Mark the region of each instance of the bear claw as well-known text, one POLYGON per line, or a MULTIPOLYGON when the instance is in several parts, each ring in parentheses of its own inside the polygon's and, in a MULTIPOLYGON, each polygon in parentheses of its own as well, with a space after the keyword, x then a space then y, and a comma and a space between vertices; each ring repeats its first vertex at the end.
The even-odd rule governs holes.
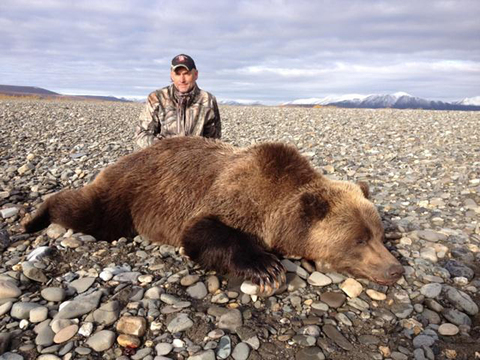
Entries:
POLYGON ((274 255, 268 254, 266 258, 262 259, 263 260, 257 268, 251 269, 245 277, 249 279, 253 283, 259 287, 258 295, 265 296, 270 296, 283 285, 286 281, 285 269, 278 259, 274 255))

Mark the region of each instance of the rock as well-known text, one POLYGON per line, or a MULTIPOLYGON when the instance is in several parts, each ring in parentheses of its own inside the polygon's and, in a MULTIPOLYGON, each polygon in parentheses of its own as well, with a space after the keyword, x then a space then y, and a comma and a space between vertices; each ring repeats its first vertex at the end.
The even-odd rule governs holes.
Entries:
POLYGON ((446 319, 452 323, 459 326, 464 325, 471 326, 471 319, 465 314, 455 309, 443 309, 442 314, 445 318, 446 319))
POLYGON ((226 313, 220 316, 218 327, 221 329, 229 330, 231 332, 235 332, 238 327, 242 326, 243 322, 242 316, 240 311, 237 309, 233 309, 231 310, 230 310, 226 313))
POLYGON ((65 234, 67 230, 60 225, 56 224, 50 224, 47 229, 47 233, 46 231, 47 236, 53 239, 55 239, 59 238, 65 234))
POLYGON ((431 230, 421 230, 417 232, 417 235, 422 239, 433 242, 444 241, 447 239, 447 236, 441 233, 431 230))
POLYGON ((136 316, 122 316, 116 326, 116 330, 124 334, 137 336, 141 337, 146 333, 147 327, 146 319, 142 317, 136 316))
POLYGON ((438 329, 438 333, 441 335, 446 336, 453 336, 459 333, 459 329, 456 325, 448 323, 443 323, 445 324, 440 325, 438 329))
POLYGON ((342 306, 346 300, 346 296, 342 293, 338 292, 325 292, 320 295, 320 300, 325 303, 329 306, 333 308, 337 308, 342 306))
POLYGON ((343 349, 349 351, 353 350, 353 345, 337 330, 335 326, 328 324, 323 326, 322 330, 327 336, 329 338, 332 340, 339 346, 343 349))
POLYGON ((55 250, 52 248, 48 246, 41 246, 37 248, 36 248, 27 255, 27 261, 31 263, 34 263, 39 261, 54 254, 55 250))
POLYGON ((88 337, 92 334, 93 330, 93 323, 89 322, 85 322, 87 323, 83 323, 78 332, 78 334, 84 336, 84 337, 88 337))
POLYGON ((110 349, 113 345, 115 341, 116 336, 114 332, 107 330, 102 330, 90 336, 86 342, 86 344, 90 347, 95 351, 99 352, 104 351, 110 349))
POLYGON ((160 343, 156 345, 155 348, 157 355, 162 356, 167 355, 173 350, 173 346, 171 344, 167 343, 160 343))
POLYGON ((76 238, 72 237, 68 237, 61 241, 61 245, 66 248, 76 249, 77 248, 83 245, 83 242, 76 238))
POLYGON ((0 356, 5 353, 5 352, 8 348, 10 344, 11 336, 12 338, 12 333, 8 333, 2 332, 0 334, 0 356))
POLYGON ((12 301, 8 301, 1 305, 0 306, 0 317, 10 311, 13 305, 13 303, 12 301))
POLYGON ((438 283, 433 283, 431 284, 427 284, 423 286, 422 287, 420 290, 421 293, 425 296, 429 298, 437 298, 440 294, 442 290, 442 285, 438 283))
POLYGON ((325 356, 319 347, 308 347, 306 348, 300 349, 297 353, 295 359, 298 360, 325 360, 325 356))
POLYGON ((313 286, 326 286, 332 283, 332 279, 331 279, 327 276, 319 272, 315 271, 308 278, 308 283, 313 286))
POLYGON ((0 360, 24 360, 24 358, 20 355, 15 353, 7 352, 2 355, 0 355, 0 360))
POLYGON ((452 277, 464 277, 471 281, 475 275, 473 270, 462 263, 456 260, 451 259, 447 262, 445 266, 445 269, 450 273, 452 277))
POLYGON ((45 275, 41 269, 35 267, 32 262, 27 261, 22 263, 22 267, 23 273, 25 276, 31 280, 42 283, 47 283, 48 279, 45 275))
POLYGON ((244 281, 241 286, 240 289, 243 293, 250 295, 257 295, 259 291, 259 286, 258 286, 250 281, 246 280, 248 281, 244 281))
POLYGON ((6 208, 0 209, 0 216, 4 219, 5 219, 16 216, 17 215, 19 211, 18 208, 14 207, 9 207, 11 208, 6 208))
POLYGON ((218 345, 216 355, 217 353, 217 359, 227 359, 230 355, 232 350, 230 337, 226 336, 223 336, 220 340, 218 345))
POLYGON ((141 342, 139 338, 135 336, 131 335, 124 334, 120 334, 117 339, 117 342, 120 346, 134 349, 138 348, 141 344, 141 342))
POLYGON ((220 285, 220 284, 219 280, 217 276, 212 275, 207 278, 207 288, 209 293, 214 293, 219 289, 220 285))
POLYGON ((73 281, 68 285, 70 286, 76 290, 79 294, 84 292, 90 288, 95 281, 95 278, 91 277, 85 277, 73 281))
POLYGON ((69 301, 65 306, 63 306, 55 317, 57 319, 70 319, 75 318, 90 312, 97 308, 103 293, 102 291, 97 291, 87 295, 77 296, 73 301, 69 301))
POLYGON ((468 314, 474 316, 480 311, 476 303, 471 299, 469 295, 461 291, 449 286, 447 288, 445 296, 458 310, 464 311, 468 314))
POLYGON ((199 281, 200 277, 199 275, 187 275, 183 277, 180 282, 182 286, 183 286, 187 287, 192 285, 199 281))
POLYGON ((252 349, 257 350, 259 349, 260 345, 260 341, 255 331, 249 327, 243 326, 239 326, 241 327, 237 327, 236 332, 239 337, 242 341, 243 342, 247 343, 252 349))
POLYGON ((249 346, 245 343, 241 342, 236 345, 234 349, 233 348, 232 356, 234 360, 247 360, 250 354, 250 350, 249 346))
POLYGON ((25 302, 17 302, 13 304, 9 315, 16 319, 29 319, 30 313, 31 310, 35 308, 40 307, 41 305, 37 303, 25 302))
POLYGON ((435 341, 436 340, 431 337, 426 335, 417 335, 413 340, 413 345, 415 348, 426 347, 431 347, 434 343, 435 341))
POLYGON ((187 314, 182 313, 173 318, 167 326, 168 331, 172 333, 176 333, 184 331, 188 329, 193 326, 193 321, 189 318, 187 314))
POLYGON ((204 283, 202 282, 197 282, 197 283, 187 288, 187 292, 189 296, 195 299, 203 299, 208 294, 207 289, 204 283))
MULTIPOLYGON (((101 306, 99 309, 98 309, 93 312, 93 320, 99 324, 104 325, 110 325, 114 323, 118 319, 120 308, 118 301, 111 301, 101 306)), ((118 323, 117 326, 118 328, 118 323)))
POLYGON ((21 294, 21 290, 17 287, 13 281, 10 281, 0 280, 0 299, 11 298, 16 298, 20 296, 21 294))
POLYGON ((77 334, 79 328, 78 325, 74 324, 64 328, 57 333, 54 338, 54 343, 58 344, 63 343, 71 339, 71 338, 77 334))
POLYGON ((291 272, 295 273, 299 276, 304 279, 307 279, 309 275, 307 271, 301 267, 291 261, 287 259, 282 259, 281 262, 287 271, 287 272, 291 272))
POLYGON ((215 354, 213 350, 204 350, 206 351, 201 351, 200 353, 193 355, 187 358, 187 360, 215 360, 215 354))
POLYGON ((55 287, 48 287, 50 288, 45 288, 41 290, 41 295, 45 300, 53 302, 59 302, 64 300, 65 296, 65 290, 61 288, 55 287))
POLYGON ((34 323, 38 323, 42 322, 47 319, 48 315, 48 308, 44 306, 40 306, 34 308, 30 310, 29 317, 30 322, 34 323))
POLYGON ((363 290, 362 286, 359 282, 354 279, 350 278, 348 278, 338 287, 342 290, 351 298, 355 298, 359 296, 363 290))
POLYGON ((38 325, 39 326, 35 340, 35 345, 46 347, 51 345, 55 342, 53 341, 55 334, 49 325, 50 320, 47 320, 38 325))
POLYGON ((367 295, 373 300, 379 301, 383 301, 387 298, 385 294, 371 289, 367 289, 366 292, 367 295))
POLYGON ((123 273, 119 273, 119 274, 114 276, 113 279, 114 281, 123 282, 135 284, 139 283, 138 282, 138 277, 142 274, 139 272, 124 272, 123 273))

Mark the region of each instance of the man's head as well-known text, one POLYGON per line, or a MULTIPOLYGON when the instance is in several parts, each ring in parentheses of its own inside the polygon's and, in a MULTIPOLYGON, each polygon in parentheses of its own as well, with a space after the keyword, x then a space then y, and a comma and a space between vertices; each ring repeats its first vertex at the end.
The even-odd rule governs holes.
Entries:
POLYGON ((190 56, 183 54, 175 56, 172 60, 171 65, 171 79, 176 89, 182 93, 186 93, 192 90, 194 87, 198 78, 198 72, 194 60, 190 56))

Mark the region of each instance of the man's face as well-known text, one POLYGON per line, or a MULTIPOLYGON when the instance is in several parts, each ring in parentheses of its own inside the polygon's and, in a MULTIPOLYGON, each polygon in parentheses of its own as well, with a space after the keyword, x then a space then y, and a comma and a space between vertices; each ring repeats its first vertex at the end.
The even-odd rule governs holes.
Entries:
POLYGON ((171 78, 173 82, 176 89, 182 93, 186 93, 193 89, 196 83, 198 77, 198 73, 196 69, 193 69, 190 71, 183 67, 180 67, 175 70, 171 72, 171 78))

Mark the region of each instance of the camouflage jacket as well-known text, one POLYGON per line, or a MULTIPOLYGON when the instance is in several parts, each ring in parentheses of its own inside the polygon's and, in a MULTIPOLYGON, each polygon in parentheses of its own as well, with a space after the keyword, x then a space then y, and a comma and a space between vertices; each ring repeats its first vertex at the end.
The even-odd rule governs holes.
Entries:
POLYGON ((217 103, 215 97, 209 93, 200 89, 196 86, 192 91, 190 97, 186 100, 184 105, 180 105, 182 100, 180 99, 172 83, 172 85, 153 92, 149 94, 146 105, 140 116, 136 129, 134 138, 136 145, 140 148, 144 148, 163 138, 175 136, 202 136, 212 138, 221 138, 221 122, 217 103))

